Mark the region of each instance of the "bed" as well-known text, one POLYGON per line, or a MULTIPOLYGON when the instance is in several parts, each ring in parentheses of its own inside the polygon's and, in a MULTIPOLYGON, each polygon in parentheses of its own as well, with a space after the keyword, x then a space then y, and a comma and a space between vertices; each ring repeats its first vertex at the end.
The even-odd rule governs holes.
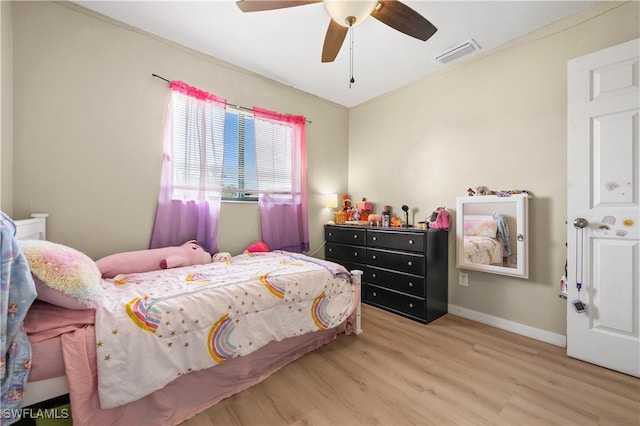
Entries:
POLYGON ((477 215, 465 215, 464 226, 464 257, 465 261, 470 263, 499 266, 503 266, 504 248, 498 237, 498 222, 493 216, 477 215))
MULTIPOLYGON (((69 393, 74 425, 119 424, 178 424, 222 400, 259 382, 294 360, 332 341, 341 333, 360 334, 360 271, 347 272, 339 265, 298 254, 277 251, 268 253, 248 253, 236 256, 225 262, 133 274, 99 280, 106 292, 96 309, 70 308, 37 300, 31 306, 23 323, 32 346, 32 362, 23 407, 69 393)), ((32 219, 15 221, 17 240, 44 240, 46 236, 46 215, 35 215, 32 219)))

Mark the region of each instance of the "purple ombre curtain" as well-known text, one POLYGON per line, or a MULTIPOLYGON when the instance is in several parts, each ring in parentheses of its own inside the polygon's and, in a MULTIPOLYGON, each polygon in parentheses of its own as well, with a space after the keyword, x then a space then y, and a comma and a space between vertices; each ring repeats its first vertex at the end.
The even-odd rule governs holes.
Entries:
POLYGON ((206 250, 213 253, 218 251, 216 239, 220 212, 222 170, 224 149, 224 120, 226 105, 226 100, 205 92, 179 81, 170 82, 171 93, 164 132, 164 146, 161 185, 152 234, 150 248, 155 248, 180 245, 189 240, 196 240, 206 250))
POLYGON ((255 134, 258 187, 261 194, 259 199, 262 239, 272 250, 285 250, 293 252, 309 251, 307 175, 306 138, 306 117, 273 112, 254 107, 255 134), (290 185, 283 184, 283 189, 278 189, 279 183, 271 180, 277 167, 286 167, 285 173, 290 179, 290 185), (282 149, 290 150, 291 162, 282 162, 277 152, 282 149), (285 134, 286 144, 276 144, 275 139, 281 140, 285 134))

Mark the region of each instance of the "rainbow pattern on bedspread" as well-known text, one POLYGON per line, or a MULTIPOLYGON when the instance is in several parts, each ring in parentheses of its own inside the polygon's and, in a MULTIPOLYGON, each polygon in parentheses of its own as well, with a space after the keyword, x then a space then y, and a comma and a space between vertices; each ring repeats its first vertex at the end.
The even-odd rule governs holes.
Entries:
POLYGON ((358 292, 351 284, 350 274, 340 265, 321 262, 303 255, 281 252, 241 254, 228 261, 117 277, 102 282, 108 293, 104 303, 96 310, 96 339, 98 374, 98 389, 102 408, 110 408, 134 401, 161 388, 181 375, 217 365, 228 359, 252 353, 270 342, 335 327, 344 322, 353 311, 358 292))

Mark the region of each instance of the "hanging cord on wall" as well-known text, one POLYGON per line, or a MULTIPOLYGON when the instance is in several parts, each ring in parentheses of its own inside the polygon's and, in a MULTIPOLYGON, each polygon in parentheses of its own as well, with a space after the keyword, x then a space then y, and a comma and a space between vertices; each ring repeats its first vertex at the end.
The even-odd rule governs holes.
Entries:
POLYGON ((313 257, 325 246, 326 242, 325 240, 319 247, 312 252, 308 254, 308 256, 313 257))
MULTIPOLYGON (((227 105, 233 108, 239 109, 247 111, 253 111, 253 108, 245 107, 238 105, 232 104, 228 102, 227 101, 227 105)), ((169 80, 161 76, 154 73, 152 73, 152 76, 162 80, 170 84, 172 80, 169 80)), ((309 120, 306 120, 306 123, 313 123, 309 120)))

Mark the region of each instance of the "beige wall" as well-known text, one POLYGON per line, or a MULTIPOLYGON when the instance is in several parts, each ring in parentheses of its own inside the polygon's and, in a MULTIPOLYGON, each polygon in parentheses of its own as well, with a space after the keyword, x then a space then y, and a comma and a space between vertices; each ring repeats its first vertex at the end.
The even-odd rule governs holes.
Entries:
POLYGON ((435 207, 443 205, 455 210, 455 197, 466 195, 467 188, 482 185, 495 189, 527 189, 535 193, 530 205, 530 279, 526 280, 470 271, 468 287, 458 286, 458 271, 455 267, 454 232, 450 232, 449 303, 555 333, 565 334, 566 303, 558 298, 559 284, 565 262, 567 182, 566 167, 567 72, 566 64, 569 59, 636 38, 640 35, 638 14, 640 2, 607 2, 511 42, 368 103, 350 110, 349 191, 353 198, 365 196, 377 205, 388 204, 398 213, 402 204, 418 209, 415 220, 423 220, 435 207))
POLYGON ((12 108, 12 2, 0 1, 0 209, 10 215, 12 214, 12 141, 13 137, 12 130, 13 129, 12 108))
MULTIPOLYGON (((95 258, 118 251, 148 248, 159 186, 162 148, 162 131, 168 89, 166 83, 150 75, 155 73, 170 79, 178 79, 228 99, 232 103, 303 115, 313 122, 307 126, 311 250, 319 249, 324 237, 322 225, 328 218, 323 193, 346 192, 347 178, 348 112, 346 108, 284 86, 217 60, 138 31, 68 3, 20 2, 13 6, 14 68, 14 162, 13 217, 26 217, 33 212, 50 213, 48 239, 78 248, 95 258)), ((220 250, 238 253, 260 237, 257 205, 223 203, 218 242, 220 250)))

